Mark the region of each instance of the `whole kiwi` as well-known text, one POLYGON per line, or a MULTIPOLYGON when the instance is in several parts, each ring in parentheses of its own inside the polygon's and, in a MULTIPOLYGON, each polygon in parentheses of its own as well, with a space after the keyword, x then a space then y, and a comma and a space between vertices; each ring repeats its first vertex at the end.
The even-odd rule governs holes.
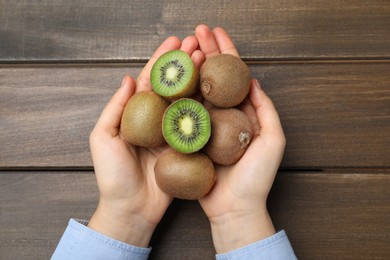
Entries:
POLYGON ((201 67, 200 72, 200 87, 203 97, 215 106, 224 108, 233 107, 241 103, 249 93, 250 83, 250 71, 247 65, 238 57, 227 54, 221 54, 207 58, 201 67))
POLYGON ((213 163, 206 155, 200 152, 189 154, 183 154, 171 148, 169 148, 159 155, 155 167, 155 174, 157 185, 166 193, 176 198, 190 200, 195 200, 203 197, 210 191, 214 184, 216 179, 216 176, 213 163))
POLYGON ((125 107, 121 120, 121 124, 120 128, 122 137, 130 144, 150 148, 159 146, 165 143, 165 141, 162 132, 162 120, 164 112, 169 105, 167 101, 152 91, 147 92, 139 92, 135 94, 130 98, 125 107))
POLYGON ((250 143, 253 136, 253 129, 250 121, 247 115, 239 109, 234 108, 222 109, 214 108, 209 111, 211 123, 212 131, 209 141, 206 145, 203 150, 210 158, 215 163, 223 165, 229 165, 237 162, 242 157, 250 143))

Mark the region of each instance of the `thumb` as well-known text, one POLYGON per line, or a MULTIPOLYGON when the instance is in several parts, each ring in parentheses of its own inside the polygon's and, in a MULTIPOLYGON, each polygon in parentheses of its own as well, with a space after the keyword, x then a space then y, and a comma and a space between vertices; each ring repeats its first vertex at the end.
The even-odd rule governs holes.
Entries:
POLYGON ((121 120, 122 115, 125 107, 128 101, 134 93, 136 84, 133 78, 127 75, 123 79, 121 86, 113 96, 110 100, 104 109, 94 129, 99 131, 110 134, 112 136, 117 136, 119 133, 119 128, 121 120))
POLYGON ((252 104, 255 109, 258 121, 260 125, 260 137, 272 141, 276 140, 281 142, 285 139, 283 130, 279 116, 272 101, 261 88, 257 80, 252 80, 251 85, 250 96, 250 100, 252 104))

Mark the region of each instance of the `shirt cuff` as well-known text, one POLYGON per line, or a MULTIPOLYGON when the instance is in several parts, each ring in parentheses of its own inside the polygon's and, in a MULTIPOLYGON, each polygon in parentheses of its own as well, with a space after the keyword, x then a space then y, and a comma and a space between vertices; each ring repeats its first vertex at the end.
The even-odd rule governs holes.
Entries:
POLYGON ((261 259, 284 260, 297 259, 292 248, 292 247, 284 230, 282 230, 271 236, 267 238, 253 243, 248 245, 223 254, 216 254, 216 260, 235 259, 243 259, 247 260, 254 259, 261 259))
POLYGON ((93 230, 86 226, 88 222, 86 221, 71 219, 51 259, 55 260, 60 259, 121 259, 130 259, 143 260, 148 258, 151 248, 144 248, 131 245, 111 238, 105 235, 93 230))

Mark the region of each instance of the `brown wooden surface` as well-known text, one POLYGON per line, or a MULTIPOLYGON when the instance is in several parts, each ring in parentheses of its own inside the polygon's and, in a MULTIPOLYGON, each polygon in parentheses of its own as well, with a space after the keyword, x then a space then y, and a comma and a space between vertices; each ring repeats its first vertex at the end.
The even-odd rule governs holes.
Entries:
MULTIPOLYGON (((390 230, 390 189, 390 174, 380 171, 375 174, 333 172, 335 173, 287 172, 279 173, 276 180, 268 202, 271 216, 277 229, 285 229, 299 259, 348 259, 348 254, 352 254, 354 259, 388 259, 390 255, 388 247, 390 230)), ((91 172, 5 172, 0 175, 0 206, 1 210, 0 227, 0 251, 1 259, 48 259, 54 250, 64 230, 65 224, 69 218, 89 219, 95 208, 98 198, 98 193, 94 176, 91 172)), ((152 240, 153 251, 150 259, 214 259, 214 253, 208 221, 197 202, 176 200, 171 206, 156 231, 152 240)))
MULTIPOLYGON (((334 64, 264 64, 251 66, 252 75, 260 80, 278 108, 286 134, 288 142, 282 167, 287 168, 358 167, 386 167, 390 165, 390 123, 390 63, 382 63, 334 64)), ((125 72, 137 76, 141 68, 132 66, 118 67, 45 67, 34 68, 5 67, 0 69, 0 99, 1 103, 0 120, 0 166, 4 168, 13 167, 92 167, 88 144, 88 137, 104 105, 117 88, 125 72)))
MULTIPOLYGON (((118 87, 126 72, 136 77, 154 50, 167 36, 175 35, 181 38, 193 33, 196 25, 204 23, 225 28, 236 44, 240 53, 278 108, 287 139, 287 145, 282 167, 273 186, 268 204, 276 229, 286 229, 298 259, 390 259, 390 120, 390 0, 339 0, 319 1, 302 0, 188 1, 144 1, 136 0, 104 1, 26 0, 14 1, 0 0, 0 259, 49 259, 70 217, 88 219, 96 208, 98 196, 88 144, 88 137, 105 104, 118 87)), ((197 202, 175 200, 153 236, 151 259, 214 259, 214 251, 208 222, 197 202)))
POLYGON ((125 0, 108 2, 104 0, 94 1, 64 1, 60 0, 50 1, 34 1, 24 0, 18 1, 0 0, 0 61, 8 62, 33 61, 79 61, 146 60, 163 39, 170 35, 176 35, 182 38, 193 32, 196 25, 206 23, 213 27, 222 26, 228 31, 235 41, 243 57, 247 59, 301 59, 386 58, 390 58, 390 2, 386 0, 331 0, 325 1, 291 0, 266 1, 262 0, 224 1, 195 1, 189 0, 181 1, 169 0, 159 1, 125 0))

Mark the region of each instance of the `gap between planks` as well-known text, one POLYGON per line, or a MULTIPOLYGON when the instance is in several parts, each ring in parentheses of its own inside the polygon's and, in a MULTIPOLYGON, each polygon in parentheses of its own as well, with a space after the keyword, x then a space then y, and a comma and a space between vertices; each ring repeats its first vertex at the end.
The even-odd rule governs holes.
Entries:
MULTIPOLYGON (((0 61, 0 68, 36 68, 43 67, 41 68, 50 67, 75 67, 73 68, 82 67, 96 67, 100 68, 111 67, 118 67, 118 68, 131 66, 134 67, 141 67, 145 66, 148 60, 98 60, 94 61, 62 60, 46 60, 41 61, 32 61, 14 62, 16 63, 0 61)), ((253 65, 294 64, 370 64, 374 63, 375 64, 390 63, 390 58, 384 57, 386 58, 370 59, 361 59, 357 58, 351 59, 290 59, 277 60, 279 59, 270 60, 264 59, 265 60, 243 58, 243 61, 249 65, 253 65)))
MULTIPOLYGON (((341 174, 390 174, 390 167, 331 167, 327 168, 323 168, 319 169, 313 168, 279 168, 277 175, 302 174, 314 174, 318 175, 341 174)), ((93 167, 5 167, 0 169, 0 175, 5 174, 66 174, 70 173, 81 174, 94 174, 94 170, 93 167)))

